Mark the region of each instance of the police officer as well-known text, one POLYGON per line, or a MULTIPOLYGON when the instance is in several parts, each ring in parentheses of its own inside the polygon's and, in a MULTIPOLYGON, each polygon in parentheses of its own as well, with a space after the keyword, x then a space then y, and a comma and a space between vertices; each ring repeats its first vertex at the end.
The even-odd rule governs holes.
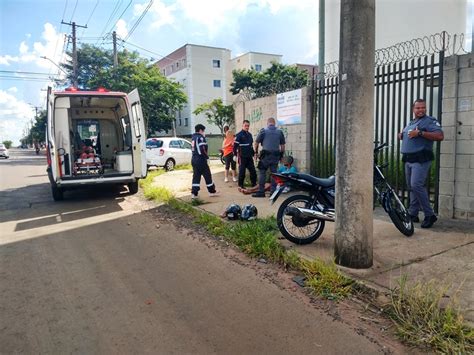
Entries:
MULTIPOLYGON (((267 128, 261 130, 258 135, 255 142, 255 151, 257 156, 258 154, 259 143, 262 147, 260 155, 260 160, 258 164, 259 174, 259 191, 251 195, 254 197, 265 197, 265 191, 266 171, 269 169, 274 174, 277 170, 278 163, 284 153, 285 147, 285 138, 283 132, 275 126, 275 119, 271 117, 267 119, 267 128)), ((276 185, 274 179, 271 179, 271 192, 275 191, 276 185)))
POLYGON ((426 102, 422 99, 417 99, 413 105, 413 109, 414 119, 403 130, 398 136, 402 143, 401 151, 402 155, 402 161, 405 162, 405 174, 408 187, 410 191, 410 205, 408 210, 414 223, 419 221, 418 214, 421 208, 424 213, 424 219, 420 226, 423 228, 430 228, 437 220, 433 210, 430 205, 429 198, 425 183, 430 170, 431 163, 434 159, 433 148, 433 141, 443 141, 444 135, 441 126, 435 118, 426 115, 426 102))
POLYGON ((242 130, 237 134, 235 138, 233 150, 234 158, 239 160, 239 164, 238 185, 240 188, 244 188, 245 173, 247 168, 249 170, 251 183, 252 187, 256 185, 257 178, 256 171, 254 163, 254 158, 253 139, 252 135, 249 131, 250 123, 248 120, 244 120, 243 123, 242 130))
POLYGON ((201 176, 205 176, 204 177, 209 194, 211 197, 219 195, 212 180, 210 169, 208 163, 209 156, 208 155, 208 147, 204 132, 206 127, 200 123, 195 126, 195 132, 192 136, 192 160, 191 162, 193 169, 192 187, 191 198, 193 199, 197 198, 200 187, 201 176))

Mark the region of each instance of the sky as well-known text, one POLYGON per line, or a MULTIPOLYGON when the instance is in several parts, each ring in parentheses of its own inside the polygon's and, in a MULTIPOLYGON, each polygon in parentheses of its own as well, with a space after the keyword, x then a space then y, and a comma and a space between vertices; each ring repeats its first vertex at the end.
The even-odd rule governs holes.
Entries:
POLYGON ((0 0, 0 141, 10 139, 17 145, 34 116, 36 108, 45 108, 46 89, 51 83, 48 77, 63 74, 55 65, 65 60, 64 52, 73 48, 64 37, 71 34, 72 27, 60 22, 75 23, 88 28, 77 27, 78 46, 82 43, 94 44, 110 49, 112 45, 110 33, 115 30, 119 38, 126 40, 125 48, 138 51, 145 58, 157 60, 187 43, 229 48, 234 56, 250 51, 266 52, 283 55, 282 61, 287 64, 298 62, 314 64, 317 60, 318 32, 318 1, 300 0, 293 2, 278 0, 152 0, 0 0), (139 20, 151 1, 151 6, 141 20, 139 20))
MULTIPOLYGON (((82 43, 94 44, 107 49, 112 49, 111 32, 115 30, 128 50, 135 50, 148 59, 158 60, 187 43, 227 48, 231 50, 234 57, 249 51, 263 52, 282 55, 283 64, 316 64, 318 57, 318 0, 79 0, 0 0, 0 141, 8 139, 18 145, 35 114, 35 108, 45 108, 46 87, 52 84, 49 77, 63 74, 56 65, 65 61, 65 50, 72 50, 72 44, 66 38, 71 32, 71 26, 61 22, 86 26, 77 28, 78 46, 82 43)), ((465 21, 466 8, 474 9, 474 0, 377 0, 376 11, 376 42, 384 46, 411 38, 443 31, 449 22, 454 32, 462 32, 455 23, 465 21), (446 12, 451 11, 448 4, 455 4, 460 13, 450 17, 452 21, 446 21, 446 12), (433 21, 420 20, 420 13, 433 21)), ((326 55, 337 57, 339 13, 338 0, 326 0, 326 55)), ((469 20, 466 32, 472 32, 472 13, 469 20)))

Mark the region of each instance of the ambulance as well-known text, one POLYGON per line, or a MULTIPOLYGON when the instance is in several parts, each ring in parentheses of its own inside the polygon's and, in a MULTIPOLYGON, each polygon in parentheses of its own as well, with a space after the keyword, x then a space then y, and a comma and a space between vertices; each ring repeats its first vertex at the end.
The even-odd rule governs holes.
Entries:
POLYGON ((138 180, 145 177, 147 173, 146 150, 146 135, 142 110, 138 90, 134 90, 128 94, 120 92, 111 92, 101 88, 94 91, 85 91, 74 88, 69 88, 62 91, 54 91, 48 87, 47 104, 47 126, 46 130, 47 148, 48 176, 51 184, 52 196, 55 201, 63 200, 65 190, 95 185, 114 184, 127 185, 129 191, 132 195, 138 191, 138 180))

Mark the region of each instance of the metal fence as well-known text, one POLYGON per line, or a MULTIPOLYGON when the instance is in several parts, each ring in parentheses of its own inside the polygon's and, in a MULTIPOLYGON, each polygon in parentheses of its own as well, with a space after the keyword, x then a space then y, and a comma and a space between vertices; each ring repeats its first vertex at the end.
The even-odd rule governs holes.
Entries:
MULTIPOLYGON (((462 37, 451 36, 444 31, 443 33, 409 41, 376 51, 374 81, 374 142, 387 143, 391 146, 383 152, 380 160, 389 164, 384 173, 391 184, 398 191, 404 202, 408 197, 400 151, 400 144, 396 135, 405 127, 411 118, 411 105, 418 97, 426 100, 428 115, 436 117, 442 123, 442 108, 443 64, 445 53, 458 53, 464 51, 462 37)), ((324 177, 332 175, 335 169, 336 128, 338 124, 344 124, 344 118, 337 118, 338 93, 339 83, 337 62, 326 64, 325 71, 325 79, 313 82, 314 95, 311 157, 311 173, 317 176, 324 177)), ((435 159, 427 185, 429 189, 430 197, 436 212, 438 208, 440 144, 435 144, 435 159)))

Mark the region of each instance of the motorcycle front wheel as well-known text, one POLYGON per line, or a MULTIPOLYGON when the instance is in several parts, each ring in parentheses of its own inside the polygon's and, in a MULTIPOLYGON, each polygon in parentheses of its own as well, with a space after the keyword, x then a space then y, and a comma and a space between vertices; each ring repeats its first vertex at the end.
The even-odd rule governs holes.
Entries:
POLYGON ((412 236, 414 233, 414 225, 412 220, 407 210, 396 194, 392 193, 387 195, 385 203, 386 205, 386 210, 390 218, 397 229, 403 234, 408 237, 412 236))
POLYGON ((323 231, 325 226, 325 221, 311 218, 307 218, 294 213, 291 209, 297 207, 310 208, 312 200, 308 195, 294 195, 283 201, 277 213, 277 223, 280 231, 286 239, 293 243, 300 245, 308 244, 313 242, 319 238, 323 231))

